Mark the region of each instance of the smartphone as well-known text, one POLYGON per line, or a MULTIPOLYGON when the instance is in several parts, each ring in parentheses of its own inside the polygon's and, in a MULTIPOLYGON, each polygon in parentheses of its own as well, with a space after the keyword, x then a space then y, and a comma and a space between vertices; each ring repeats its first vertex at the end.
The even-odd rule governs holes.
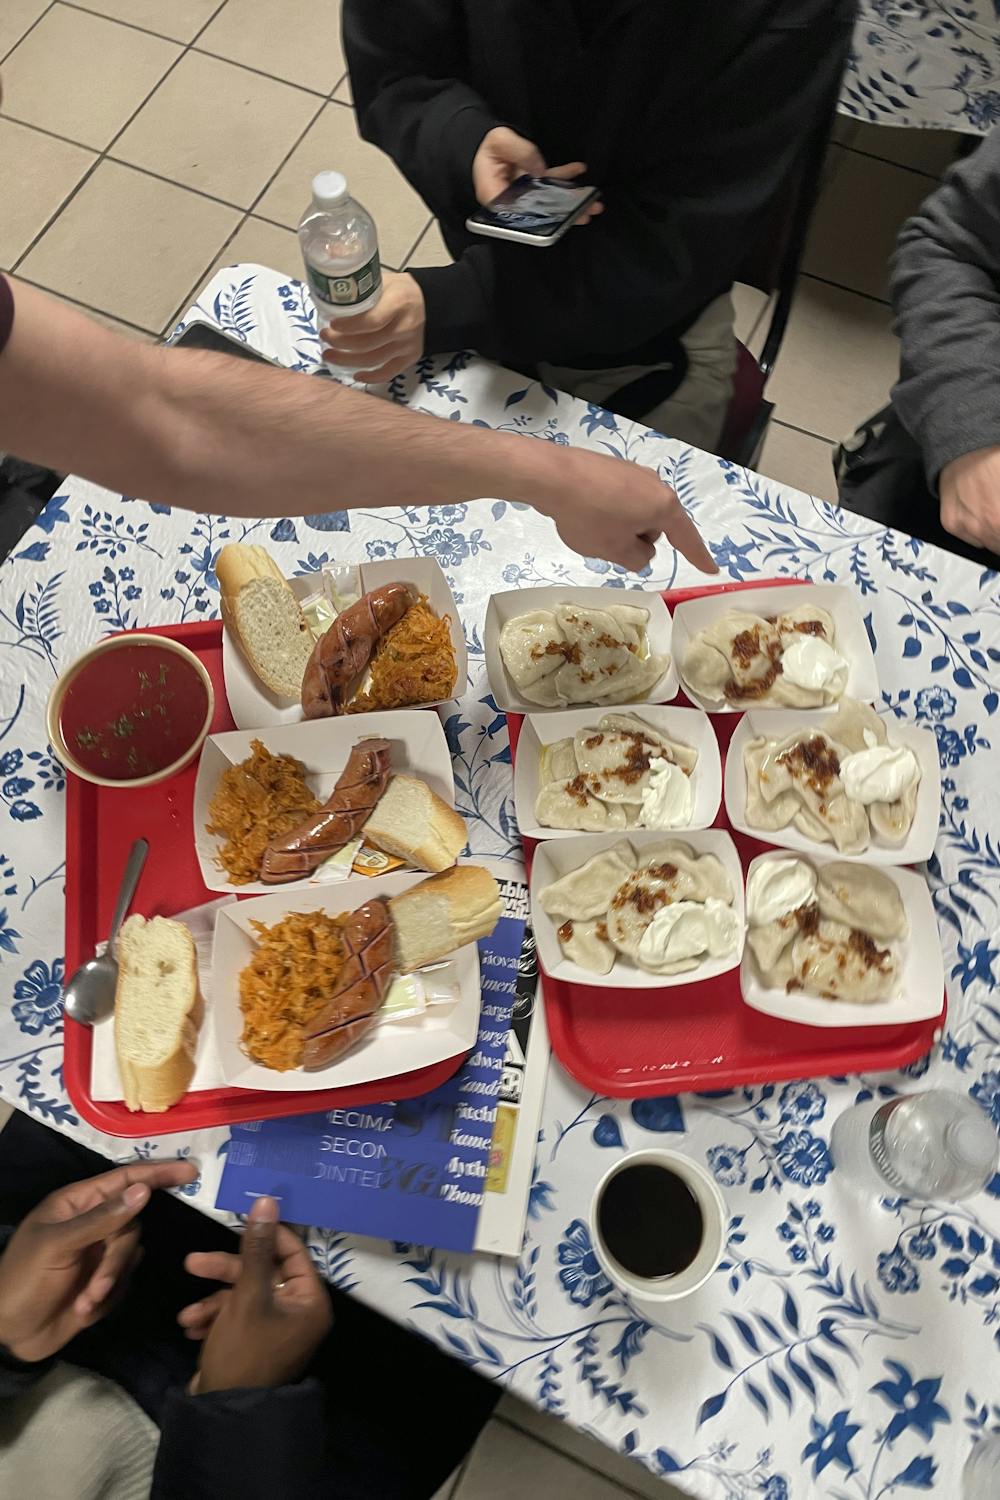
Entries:
POLYGON ((582 209, 599 196, 599 189, 545 176, 535 177, 526 175, 517 179, 492 201, 479 209, 466 220, 466 227, 471 232, 533 246, 548 246, 557 242, 569 229, 582 209))
POLYGON ((246 360, 268 364, 281 368, 280 362, 266 356, 237 338, 212 325, 197 321, 191 323, 175 341, 173 347, 193 348, 228 354, 246 360))

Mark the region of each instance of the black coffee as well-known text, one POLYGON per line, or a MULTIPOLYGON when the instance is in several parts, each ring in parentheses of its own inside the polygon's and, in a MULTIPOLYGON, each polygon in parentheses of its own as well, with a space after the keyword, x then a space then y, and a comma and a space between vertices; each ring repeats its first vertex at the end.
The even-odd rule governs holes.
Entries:
POLYGON ((701 1245, 704 1232, 703 1216, 697 1200, 685 1181, 667 1167, 650 1164, 638 1164, 624 1169, 611 1178, 603 1193, 597 1211, 599 1232, 610 1255, 628 1272, 644 1279, 663 1279, 680 1273, 693 1262, 701 1245))

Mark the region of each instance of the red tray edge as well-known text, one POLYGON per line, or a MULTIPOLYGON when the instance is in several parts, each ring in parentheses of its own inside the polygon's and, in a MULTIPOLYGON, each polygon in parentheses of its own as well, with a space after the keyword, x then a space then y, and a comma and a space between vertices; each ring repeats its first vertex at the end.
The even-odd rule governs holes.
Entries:
MULTIPOLYGON (((569 1041, 562 1001, 546 993, 546 977, 540 970, 540 983, 553 1055, 569 1076, 592 1092, 608 1098, 662 1097, 675 1094, 810 1077, 840 1076, 858 1071, 849 1057, 830 1048, 820 1055, 832 1060, 817 1071, 802 1074, 800 1054, 797 1066, 786 1065, 779 1056, 765 1077, 756 1066, 732 1066, 724 1070, 716 1068, 709 1073, 686 1074, 676 1087, 665 1086, 663 1080, 650 1080, 626 1086, 591 1069, 586 1060, 581 1061, 569 1041)), ((934 1045, 948 1015, 947 991, 938 1017, 898 1028, 903 1034, 882 1049, 874 1048, 862 1071, 891 1071, 919 1059, 934 1045)), ((669 608, 686 601, 707 596, 775 586, 808 586, 812 580, 781 577, 662 590, 662 596, 669 608)), ((524 714, 507 714, 512 766, 524 714)), ((522 840, 529 871, 532 841, 522 840)), ((815 1036, 818 1030, 788 1022, 797 1029, 815 1036)), ((826 1028, 818 1034, 828 1038, 832 1031, 826 1028)), ((573 989, 558 980, 559 989, 573 989)))

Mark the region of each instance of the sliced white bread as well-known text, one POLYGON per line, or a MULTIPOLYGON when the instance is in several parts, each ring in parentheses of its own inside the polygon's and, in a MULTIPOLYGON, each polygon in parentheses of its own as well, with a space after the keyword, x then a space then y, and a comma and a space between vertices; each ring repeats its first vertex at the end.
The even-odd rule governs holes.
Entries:
POLYGON ((142 915, 133 915, 123 924, 118 941, 119 972, 115 1011, 115 1043, 127 1108, 161 1113, 177 1102, 189 1088, 195 1065, 195 1046, 202 1008, 198 984, 196 952, 192 935, 183 924, 158 916, 147 921, 142 915))
POLYGON ((442 960, 458 949, 491 933, 503 911, 499 887, 491 875, 480 866, 459 866, 432 876, 388 902, 394 925, 397 960, 402 973, 442 960))
POLYGON ((316 642, 293 591, 269 554, 259 545, 229 544, 220 551, 215 570, 220 587, 222 619, 236 640, 253 671, 271 692, 294 701, 300 698, 303 675, 316 642))
POLYGON ((408 775, 396 774, 390 780, 388 786, 364 825, 365 841, 385 853, 404 859, 414 867, 437 873, 453 866, 467 843, 467 830, 462 817, 424 782, 408 775))

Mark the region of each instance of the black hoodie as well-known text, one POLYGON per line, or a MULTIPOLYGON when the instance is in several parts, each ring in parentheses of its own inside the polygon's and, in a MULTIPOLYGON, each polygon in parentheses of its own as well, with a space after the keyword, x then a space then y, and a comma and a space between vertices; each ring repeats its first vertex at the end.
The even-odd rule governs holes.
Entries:
POLYGON ((425 0, 343 0, 345 42, 360 133, 389 154, 437 216, 456 264, 412 272, 424 291, 427 310, 426 353, 469 347, 511 365, 550 363, 592 368, 656 362, 708 303, 731 285, 755 240, 765 231, 807 138, 833 109, 850 38, 856 0, 425 0), (505 123, 537 144, 550 165, 583 159, 607 206, 604 214, 545 250, 468 235, 463 223, 474 207, 471 161, 486 132, 505 123))

